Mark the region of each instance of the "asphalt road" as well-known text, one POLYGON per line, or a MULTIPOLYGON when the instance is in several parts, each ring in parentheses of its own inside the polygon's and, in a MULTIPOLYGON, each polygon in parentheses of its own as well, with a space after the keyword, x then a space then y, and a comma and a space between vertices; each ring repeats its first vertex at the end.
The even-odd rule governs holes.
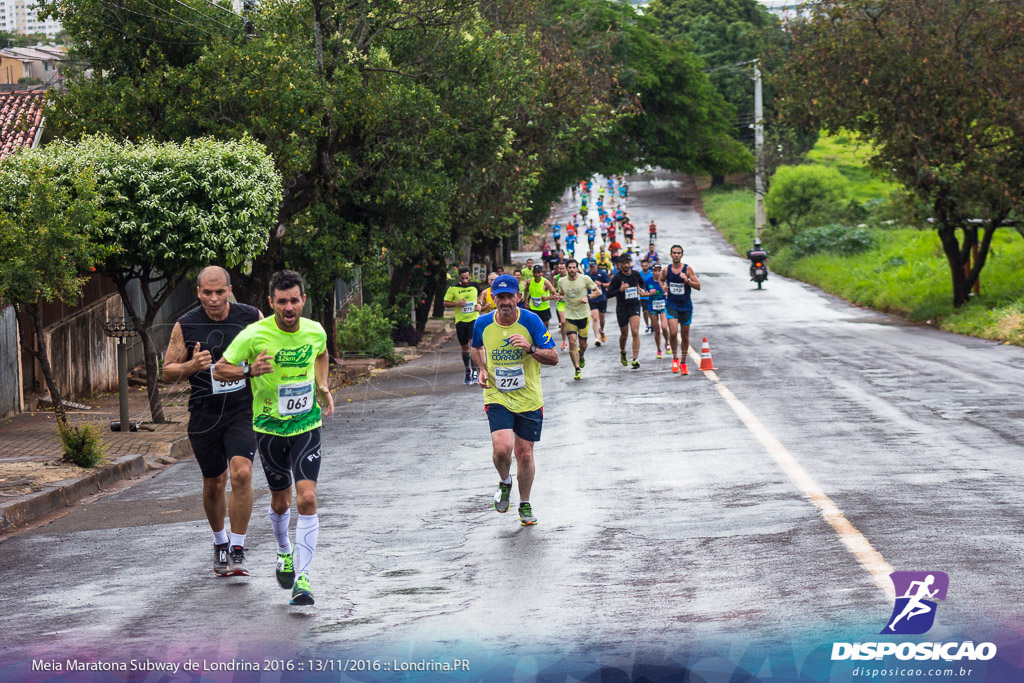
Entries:
POLYGON ((214 579, 210 570, 210 537, 199 501, 200 473, 194 462, 181 463, 144 482, 0 544, 0 640, 4 653, 0 679, 16 678, 31 659, 57 658, 237 661, 258 662, 269 681, 274 657, 322 668, 347 659, 371 661, 371 672, 324 673, 329 680, 402 678, 372 663, 468 659, 470 672, 437 678, 521 680, 541 670, 549 680, 577 678, 603 667, 616 667, 622 679, 688 667, 710 681, 743 670, 764 676, 836 679, 827 653, 833 642, 878 640, 893 607, 887 571, 944 571, 950 576, 949 593, 927 638, 989 640, 1018 657, 1024 614, 1021 471, 1024 349, 949 334, 855 307, 802 284, 773 275, 760 291, 748 280, 747 265, 695 211, 678 203, 674 180, 656 177, 631 183, 630 209, 638 229, 654 217, 659 226, 659 252, 681 242, 704 287, 696 293, 691 343, 708 336, 717 372, 680 377, 669 372, 670 359, 654 360, 653 336, 644 335, 639 371, 619 365, 614 315, 608 312, 608 345, 588 352, 583 382, 574 382, 567 352, 543 374, 545 418, 532 501, 539 525, 528 529, 490 507, 496 479, 479 389, 464 386, 457 343, 338 394, 339 413, 325 423, 320 492, 321 531, 312 576, 316 607, 295 609, 273 579, 274 546, 266 516, 268 494, 258 471, 256 504, 247 542, 252 578, 214 579))

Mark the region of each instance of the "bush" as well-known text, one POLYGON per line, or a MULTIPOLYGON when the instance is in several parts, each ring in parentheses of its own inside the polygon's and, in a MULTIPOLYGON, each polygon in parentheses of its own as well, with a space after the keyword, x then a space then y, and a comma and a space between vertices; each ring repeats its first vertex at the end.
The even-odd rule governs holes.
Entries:
POLYGON ((391 332, 394 324, 383 312, 382 307, 374 303, 358 307, 352 307, 337 328, 337 343, 339 351, 344 355, 358 355, 392 359, 395 355, 391 332))
POLYGON ((868 228, 850 228, 837 224, 831 224, 804 231, 795 237, 792 244, 792 255, 797 258, 805 257, 818 252, 826 252, 831 254, 848 256, 870 250, 874 245, 874 235, 868 228))
POLYGON ((414 326, 407 324, 396 325, 391 334, 392 339, 395 344, 401 343, 405 343, 409 346, 417 346, 420 342, 422 338, 421 334, 414 326))
POLYGON ((800 232, 814 220, 825 221, 833 219, 849 209, 849 183, 836 169, 815 165, 781 166, 771 178, 769 191, 765 198, 765 205, 768 217, 787 226, 790 237, 800 232))
POLYGON ((88 424, 76 426, 58 420, 58 433, 63 445, 64 459, 84 468, 91 468, 98 464, 102 459, 105 453, 105 447, 101 439, 99 430, 93 425, 88 424))

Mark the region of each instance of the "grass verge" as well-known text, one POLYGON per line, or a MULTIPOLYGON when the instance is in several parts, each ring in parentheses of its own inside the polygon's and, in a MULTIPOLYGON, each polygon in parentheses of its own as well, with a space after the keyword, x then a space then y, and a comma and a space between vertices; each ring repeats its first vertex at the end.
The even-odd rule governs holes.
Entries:
MULTIPOLYGON (((877 245, 867 252, 848 257, 819 253, 797 260, 784 250, 772 254, 770 266, 775 272, 807 282, 854 303, 899 315, 913 321, 929 322, 948 331, 1024 346, 1024 240, 1012 229, 1000 230, 994 239, 981 279, 981 293, 959 310, 952 307, 952 289, 948 265, 935 232, 910 229, 874 230, 877 245)), ((754 197, 752 189, 726 187, 703 192, 703 208, 708 218, 739 253, 745 253, 754 237, 754 197)))

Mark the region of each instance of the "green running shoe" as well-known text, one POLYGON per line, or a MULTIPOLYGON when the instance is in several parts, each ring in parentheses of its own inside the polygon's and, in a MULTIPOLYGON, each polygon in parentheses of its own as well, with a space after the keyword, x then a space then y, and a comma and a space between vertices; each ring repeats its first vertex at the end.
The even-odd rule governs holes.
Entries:
POLYGON ((294 585, 292 589, 291 605, 296 605, 305 606, 314 604, 314 599, 310 589, 310 584, 307 576, 304 572, 296 578, 294 585))
POLYGON ((286 553, 278 552, 277 555, 276 578, 279 585, 284 589, 291 589, 295 583, 295 574, 293 560, 293 554, 290 552, 286 553))
POLYGON ((639 369, 640 365, 639 361, 637 359, 633 359, 632 362, 632 369, 639 369))
POLYGON ((506 513, 509 507, 509 500, 511 488, 511 484, 507 484, 500 482, 494 497, 494 509, 500 513, 506 513))
POLYGON ((519 515, 521 526, 528 526, 537 524, 537 520, 533 515, 531 506, 528 502, 519 504, 519 515))
POLYGON ((578 367, 575 371, 573 378, 575 380, 581 380, 582 378, 581 371, 578 367))
POLYGON ((628 364, 627 357, 625 352, 621 352, 620 355, 620 361, 622 366, 627 366, 628 364))
POLYGON ((579 354, 579 368, 582 369, 585 367, 586 361, 585 363, 584 351, 580 349, 579 354))

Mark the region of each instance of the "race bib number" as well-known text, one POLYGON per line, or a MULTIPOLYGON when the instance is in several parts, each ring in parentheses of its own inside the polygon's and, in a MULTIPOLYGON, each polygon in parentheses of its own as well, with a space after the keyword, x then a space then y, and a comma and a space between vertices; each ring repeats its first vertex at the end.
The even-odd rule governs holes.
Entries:
POLYGON ((666 306, 666 302, 664 299, 652 300, 652 310, 657 311, 665 310, 666 306))
POLYGON ((233 381, 220 381, 214 378, 213 373, 214 364, 210 365, 210 377, 213 394, 222 394, 234 392, 245 388, 245 378, 233 381))
POLYGON ((539 308, 543 307, 545 303, 542 297, 532 297, 532 304, 534 308, 539 308))
POLYGON ((638 291, 638 287, 629 287, 624 290, 624 297, 626 300, 637 299, 639 298, 638 291))
POLYGON ((496 388, 503 392, 509 392, 525 388, 525 379, 524 370, 522 365, 513 366, 495 367, 493 370, 494 379, 496 388))
POLYGON ((462 314, 470 314, 475 312, 475 302, 468 302, 462 306, 462 314))
POLYGON ((669 290, 670 294, 675 295, 685 295, 685 284, 676 282, 669 282, 669 290))
POLYGON ((278 389, 278 413, 282 416, 299 415, 310 411, 314 403, 313 386, 313 381, 304 383, 280 385, 278 389))

